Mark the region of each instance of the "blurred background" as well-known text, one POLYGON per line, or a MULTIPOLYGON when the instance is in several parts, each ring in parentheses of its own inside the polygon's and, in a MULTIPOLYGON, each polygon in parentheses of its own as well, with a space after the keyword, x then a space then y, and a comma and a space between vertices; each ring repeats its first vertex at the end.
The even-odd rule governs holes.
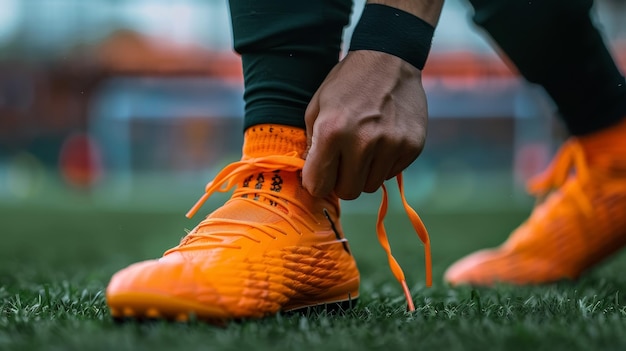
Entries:
MULTIPOLYGON (((226 0, 0 0, 0 209, 14 206, 63 207, 84 207, 183 212, 202 194, 204 185, 224 165, 239 158, 242 138, 243 87, 239 57, 231 51, 231 31, 226 0)), ((564 135, 550 102, 541 90, 525 83, 499 59, 485 37, 470 23, 471 8, 462 0, 447 0, 424 76, 431 118, 429 135, 423 156, 407 171, 407 195, 416 208, 436 211, 463 210, 474 211, 528 208, 532 201, 524 192, 524 181, 544 168, 564 135)), ((594 13, 623 70, 626 66, 626 1, 598 0, 594 13)), ((344 206, 345 211, 366 213, 376 208, 380 195, 364 195, 362 200, 344 206)), ((364 1, 356 1, 353 18, 357 18, 364 1)), ((348 42, 355 20, 345 33, 348 42)))

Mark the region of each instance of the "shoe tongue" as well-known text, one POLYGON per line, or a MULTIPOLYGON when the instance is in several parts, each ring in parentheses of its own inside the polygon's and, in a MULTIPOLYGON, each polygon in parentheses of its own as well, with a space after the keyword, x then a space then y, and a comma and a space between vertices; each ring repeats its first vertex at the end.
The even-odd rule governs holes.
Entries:
MULTIPOLYGON (((278 155, 284 155, 295 152, 299 155, 303 155, 306 149, 306 133, 303 129, 280 125, 266 124, 251 126, 245 131, 242 152, 242 159, 246 159, 278 155)), ((236 190, 233 197, 244 197, 270 205, 287 214, 287 202, 281 195, 287 194, 298 199, 302 198, 301 191, 305 190, 301 186, 301 173, 278 171, 267 171, 250 174, 238 185, 237 189, 248 190, 256 189, 276 193, 274 197, 265 193, 256 193, 238 194, 236 190)), ((238 219, 247 219, 261 213, 265 216, 271 215, 280 218, 270 211, 259 211, 251 208, 255 205, 247 202, 245 206, 251 206, 250 210, 241 210, 240 205, 234 206, 224 206, 211 214, 211 217, 218 217, 238 219)))
POLYGON ((297 199, 302 198, 302 189, 300 172, 284 172, 279 170, 270 172, 261 172, 247 176, 241 185, 242 190, 258 190, 263 192, 240 195, 272 206, 286 213, 288 212, 287 207, 288 201, 282 196, 294 197, 297 199))
POLYGON ((315 216, 317 221, 325 221, 324 209, 335 218, 339 216, 339 199, 333 195, 323 198, 314 198, 301 184, 301 172, 270 171, 251 174, 243 179, 238 185, 231 198, 245 198, 253 201, 232 201, 227 203, 210 214, 208 218, 225 218, 244 221, 251 221, 257 223, 274 223, 284 220, 277 211, 287 214, 291 217, 307 217, 311 215, 315 216), (270 206, 271 210, 265 210, 254 203, 257 202, 270 206))
MULTIPOLYGON (((248 176, 239 184, 232 197, 245 198, 272 206, 277 209, 285 213, 289 212, 288 208, 289 204, 288 198, 292 198, 296 199, 300 202, 307 203, 306 199, 311 197, 301 185, 301 181, 300 172, 287 172, 278 171, 261 172, 255 173, 248 176)), ((280 216, 270 211, 259 211, 259 208, 252 203, 244 202, 237 202, 236 206, 224 206, 213 212, 210 217, 237 219, 240 220, 249 220, 261 222, 271 222, 275 220, 279 220, 280 216), (259 215, 264 218, 258 218, 259 215)))
MULTIPOLYGON (((314 198, 302 186, 301 171, 294 172, 265 170, 250 174, 239 183, 232 197, 243 197, 269 205, 284 213, 292 211, 301 211, 289 203, 289 199, 293 199, 313 213, 322 213, 324 208, 338 215, 339 209, 338 199, 332 195, 327 199, 320 199, 314 198), (243 190, 250 190, 250 192, 243 193, 243 190), (263 191, 258 193, 253 190, 263 191)), ((302 157, 306 151, 307 143, 306 133, 303 129, 280 125, 263 124, 250 127, 245 131, 242 153, 242 160, 253 158, 278 155, 286 155, 294 152, 302 157)), ((273 211, 261 210, 253 203, 246 201, 238 201, 231 204, 226 204, 212 213, 209 217, 216 218, 225 218, 263 223, 276 222, 282 220, 279 214, 273 211)))

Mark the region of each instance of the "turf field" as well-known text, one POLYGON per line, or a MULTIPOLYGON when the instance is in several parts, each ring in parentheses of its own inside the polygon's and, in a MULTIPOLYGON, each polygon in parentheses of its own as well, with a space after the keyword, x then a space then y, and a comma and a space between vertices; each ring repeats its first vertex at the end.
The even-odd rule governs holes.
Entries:
POLYGON ((393 214, 386 220, 394 252, 407 274, 415 298, 417 313, 406 314, 403 297, 389 269, 383 252, 377 243, 374 230, 375 216, 349 215, 344 218, 344 225, 362 272, 361 301, 357 308, 344 315, 277 316, 260 321, 236 323, 220 328, 198 323, 180 324, 117 325, 112 322, 106 308, 103 291, 112 272, 132 262, 160 255, 163 250, 173 245, 194 222, 183 218, 184 207, 179 213, 97 209, 87 202, 81 206, 65 207, 2 206, 0 213, 0 350, 307 350, 312 349, 341 350, 626 350, 626 277, 624 270, 626 255, 617 256, 577 282, 530 288, 499 287, 492 289, 449 288, 440 282, 446 266, 456 258, 475 249, 498 243, 527 213, 423 213, 423 219, 432 233, 435 287, 428 289, 423 286, 423 249, 402 214, 393 214))

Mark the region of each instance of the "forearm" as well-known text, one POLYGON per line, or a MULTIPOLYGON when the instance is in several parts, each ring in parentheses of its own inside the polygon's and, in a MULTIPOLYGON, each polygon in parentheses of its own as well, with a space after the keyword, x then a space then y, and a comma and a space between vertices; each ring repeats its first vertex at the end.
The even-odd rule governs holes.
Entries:
POLYGON ((431 24, 434 28, 437 25, 441 12, 444 0, 368 0, 367 4, 380 4, 397 8, 412 14, 431 24))

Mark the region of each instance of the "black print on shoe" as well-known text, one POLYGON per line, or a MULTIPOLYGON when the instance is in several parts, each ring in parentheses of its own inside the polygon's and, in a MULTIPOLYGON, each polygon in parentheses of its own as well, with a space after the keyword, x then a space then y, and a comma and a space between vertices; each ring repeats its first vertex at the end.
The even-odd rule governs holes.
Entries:
MULTIPOLYGON (((262 189, 264 181, 264 178, 263 173, 259 173, 256 180, 257 182, 255 186, 255 189, 262 189)), ((254 200, 259 200, 259 195, 257 194, 255 194, 254 200)))
POLYGON ((278 171, 274 171, 274 174, 272 178, 271 188, 270 189, 271 191, 280 192, 282 189, 283 180, 280 175, 279 173, 280 171, 276 170, 278 171))

